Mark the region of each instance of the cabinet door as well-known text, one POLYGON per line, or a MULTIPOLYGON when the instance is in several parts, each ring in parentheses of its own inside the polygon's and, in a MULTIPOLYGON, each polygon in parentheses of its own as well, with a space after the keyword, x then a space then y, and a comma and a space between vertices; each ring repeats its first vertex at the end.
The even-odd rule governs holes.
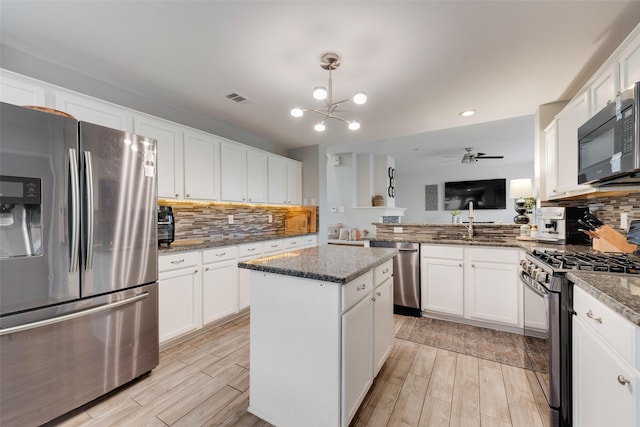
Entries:
POLYGON ((65 91, 57 90, 55 94, 56 109, 66 112, 74 116, 78 120, 84 121, 111 128, 129 132, 133 132, 133 115, 127 110, 116 105, 87 96, 73 93, 65 91))
POLYGON ((520 288, 518 278, 518 265, 470 261, 466 273, 467 317, 474 319, 500 323, 515 326, 519 325, 519 307, 521 300, 520 288))
POLYGON ((630 88, 635 82, 640 81, 640 36, 636 36, 622 53, 618 61, 620 70, 620 88, 623 90, 630 88))
POLYGON ((289 160, 287 163, 287 204, 302 205, 302 166, 298 161, 289 160))
POLYGON ((373 378, 375 378, 386 360, 392 348, 394 335, 393 330, 393 278, 389 278, 374 290, 373 303, 373 378))
POLYGON ((248 149, 246 157, 247 167, 247 201, 253 203, 262 203, 267 202, 268 184, 268 168, 267 153, 248 149))
POLYGON ((186 199, 210 200, 214 200, 218 199, 218 161, 219 141, 207 134, 191 131, 186 131, 184 138, 184 191, 186 199))
POLYGON ((183 168, 183 128, 171 122, 157 119, 148 116, 136 115, 134 118, 134 133, 153 138, 157 140, 157 163, 158 198, 183 198, 184 181, 183 168))
POLYGON ((287 186, 287 181, 286 177, 287 173, 286 163, 286 159, 282 157, 270 155, 268 158, 268 199, 269 203, 285 204, 286 200, 287 186))
POLYGON ((607 68, 590 84, 591 108, 589 116, 592 116, 606 106, 608 103, 613 101, 619 89, 618 74, 618 68, 617 64, 613 64, 607 68))
POLYGON ((421 280, 422 308, 430 311, 452 315, 461 316, 464 314, 464 274, 463 261, 438 259, 423 258, 421 265, 421 280))
POLYGON ((197 268, 170 271, 159 275, 159 339, 161 343, 169 339, 174 338, 202 327, 200 302, 201 274, 197 268))
POLYGON ((545 154, 546 158, 545 167, 545 185, 546 199, 558 194, 558 152, 557 129, 555 119, 545 130, 545 154))
POLYGON ((372 382, 372 361, 371 357, 372 339, 371 318, 372 314, 372 297, 366 297, 342 316, 342 426, 348 426, 365 396, 372 382))
POLYGON ((578 171, 578 151, 577 132, 578 128, 588 120, 590 116, 589 91, 585 90, 568 104, 556 117, 558 146, 558 191, 573 191, 590 188, 585 185, 578 185, 577 181, 578 171))
POLYGON ((204 266, 202 295, 203 325, 237 312, 238 310, 237 273, 236 260, 209 264, 204 266))
POLYGON ((0 101, 20 106, 30 105, 33 106, 46 106, 46 89, 35 82, 31 82, 24 79, 14 77, 4 70, 0 70, 0 101))
POLYGON ((221 200, 244 202, 246 201, 246 149, 240 145, 228 142, 221 142, 220 165, 221 179, 220 186, 221 200))
POLYGON ((573 424, 582 427, 621 426, 638 426, 638 399, 637 395, 640 384, 638 373, 616 354, 606 342, 596 335, 581 318, 573 317, 573 335, 572 339, 573 351, 573 424))

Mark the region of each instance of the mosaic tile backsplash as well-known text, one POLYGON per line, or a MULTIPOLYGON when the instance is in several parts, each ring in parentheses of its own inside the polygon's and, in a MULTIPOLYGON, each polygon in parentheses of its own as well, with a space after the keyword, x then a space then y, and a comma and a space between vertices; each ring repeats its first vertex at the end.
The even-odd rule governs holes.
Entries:
POLYGON ((256 234, 266 238, 277 238, 281 237, 289 232, 296 233, 302 232, 302 228, 306 228, 306 232, 316 232, 317 210, 315 206, 266 206, 216 203, 200 203, 159 201, 159 204, 171 206, 175 217, 175 239, 227 240, 232 239, 239 239, 256 234), (229 224, 229 215, 233 215, 233 224, 229 224), (269 214, 273 219, 269 223, 269 214))
POLYGON ((588 207, 591 213, 597 217, 604 223, 609 225, 621 233, 625 234, 627 230, 620 227, 620 213, 627 212, 629 222, 633 220, 640 220, 640 193, 625 194, 627 195, 599 197, 583 200, 568 200, 541 202, 542 206, 582 207, 588 207))
MULTIPOLYGON (((456 239, 463 238, 467 233, 467 229, 461 224, 400 224, 403 230, 402 236, 410 236, 419 239, 449 238, 456 239)), ((520 235, 520 226, 515 224, 474 224, 474 233, 475 237, 488 238, 505 239, 514 238, 520 235)), ((394 233, 394 229, 398 224, 391 224, 375 223, 376 229, 376 238, 380 239, 397 237, 399 235, 394 233)))

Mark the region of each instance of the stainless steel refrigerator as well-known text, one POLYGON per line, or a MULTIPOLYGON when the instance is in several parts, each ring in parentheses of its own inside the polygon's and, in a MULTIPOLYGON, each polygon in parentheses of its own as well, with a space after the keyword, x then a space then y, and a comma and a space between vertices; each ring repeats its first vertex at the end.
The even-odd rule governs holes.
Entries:
POLYGON ((156 144, 155 140, 48 113, 3 103, 0 107, 0 426, 39 425, 63 414, 153 369, 159 362, 158 329, 156 178, 156 144))

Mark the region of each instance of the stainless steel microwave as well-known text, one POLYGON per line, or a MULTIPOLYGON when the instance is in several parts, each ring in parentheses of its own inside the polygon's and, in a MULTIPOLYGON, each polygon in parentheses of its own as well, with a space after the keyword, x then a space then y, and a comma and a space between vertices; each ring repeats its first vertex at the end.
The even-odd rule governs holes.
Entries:
POLYGON ((595 186, 613 184, 640 184, 639 118, 640 82, 636 82, 633 87, 619 94, 614 101, 607 105, 578 129, 578 184, 589 183, 595 186))

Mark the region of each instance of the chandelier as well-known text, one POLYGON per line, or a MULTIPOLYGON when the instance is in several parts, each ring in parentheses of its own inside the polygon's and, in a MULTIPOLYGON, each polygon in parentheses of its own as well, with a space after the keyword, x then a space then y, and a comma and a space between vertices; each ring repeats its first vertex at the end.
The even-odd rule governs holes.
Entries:
POLYGON ((351 100, 356 104, 360 105, 366 103, 367 97, 364 92, 358 92, 353 97, 335 102, 333 101, 332 86, 332 70, 337 69, 340 65, 340 57, 334 53, 325 53, 321 58, 320 67, 329 71, 328 87, 319 86, 314 89, 313 94, 314 98, 325 102, 325 106, 320 108, 312 109, 303 109, 299 107, 293 108, 290 113, 294 117, 302 117, 304 112, 311 111, 323 116, 322 120, 314 125, 314 130, 318 132, 323 132, 326 128, 325 124, 328 119, 335 119, 345 122, 350 130, 358 130, 361 124, 355 120, 349 121, 335 114, 337 113, 347 111, 338 109, 339 105, 351 100))

